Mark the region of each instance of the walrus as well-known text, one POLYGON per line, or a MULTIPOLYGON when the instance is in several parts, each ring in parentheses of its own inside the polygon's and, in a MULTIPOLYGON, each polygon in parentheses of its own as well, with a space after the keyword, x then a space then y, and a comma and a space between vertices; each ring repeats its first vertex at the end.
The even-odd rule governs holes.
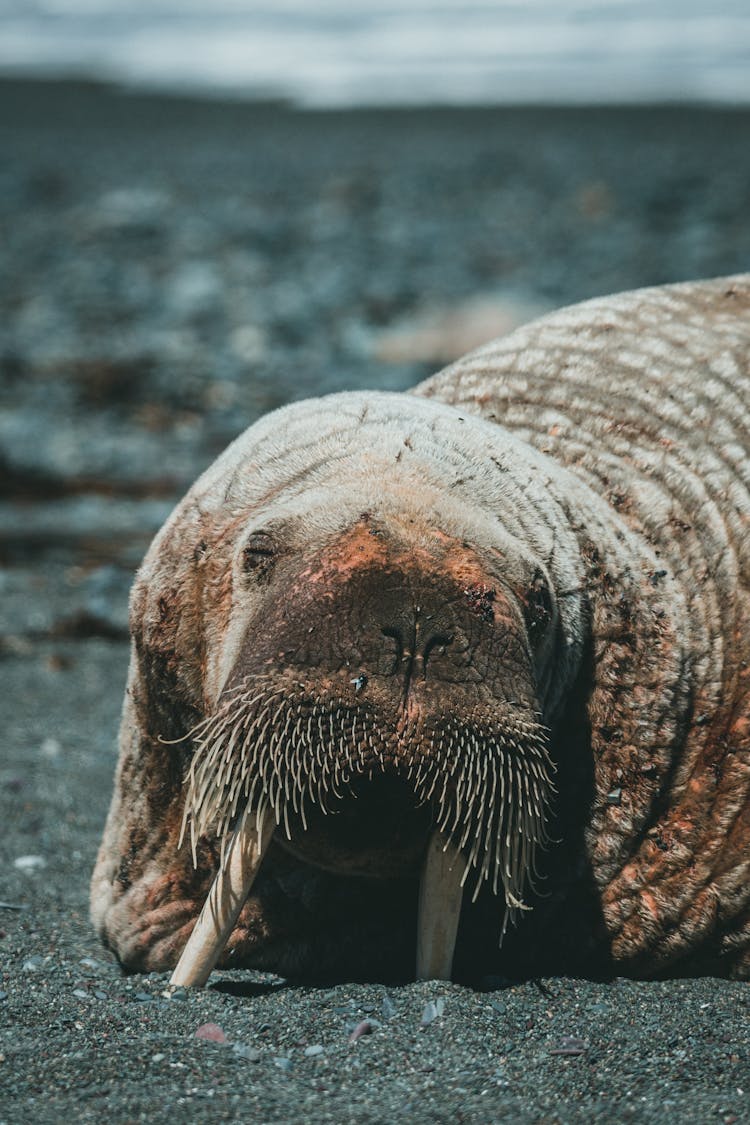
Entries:
POLYGON ((175 984, 202 984, 216 963, 321 979, 475 978, 563 973, 649 977, 701 973, 750 978, 750 275, 634 291, 562 309, 480 349, 406 393, 347 392, 285 406, 248 428, 200 478, 158 534, 135 580, 131 602, 132 649, 115 790, 92 882, 92 920, 107 945, 130 971, 174 971, 175 984))

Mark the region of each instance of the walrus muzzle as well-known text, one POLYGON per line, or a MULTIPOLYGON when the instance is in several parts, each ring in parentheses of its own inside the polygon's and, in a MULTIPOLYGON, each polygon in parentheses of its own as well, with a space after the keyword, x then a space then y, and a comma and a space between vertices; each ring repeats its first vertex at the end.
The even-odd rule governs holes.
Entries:
MULTIPOLYGON (((202 984, 219 956, 255 878, 272 835, 277 826, 291 849, 302 842, 308 860, 319 842, 321 866, 341 855, 340 839, 329 851, 321 821, 368 795, 378 778, 397 781, 413 802, 417 838, 425 826, 432 839, 414 841, 413 853, 424 856, 421 878, 417 949, 417 977, 449 978, 464 886, 472 875, 474 899, 484 882, 503 895, 508 914, 523 907, 524 885, 535 875, 535 851, 545 840, 545 814, 552 784, 546 732, 535 714, 511 702, 494 714, 403 718, 389 726, 375 708, 359 702, 314 696, 289 676, 268 679, 251 676, 225 691, 216 710, 191 732, 196 747, 190 770, 182 832, 190 835, 196 864, 196 840, 207 834, 222 841, 222 863, 209 898, 173 976, 173 984, 202 984), (428 818, 415 814, 426 808, 428 818)), ((376 867, 384 864, 382 844, 370 862, 376 867)), ((402 838, 397 849, 401 867, 408 851, 402 838)), ((346 850, 347 868, 352 869, 351 849, 346 850)), ((380 830, 378 842, 389 835, 380 830)))

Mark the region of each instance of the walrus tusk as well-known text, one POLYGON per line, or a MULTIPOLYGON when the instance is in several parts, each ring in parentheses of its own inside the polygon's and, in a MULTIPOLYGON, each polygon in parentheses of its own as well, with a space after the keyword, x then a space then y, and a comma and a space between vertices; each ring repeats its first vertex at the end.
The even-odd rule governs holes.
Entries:
POLYGON ((420 881, 418 912, 416 979, 421 980, 433 979, 450 980, 462 899, 461 881, 465 865, 460 852, 448 842, 442 834, 436 831, 432 836, 428 845, 420 881))
POLYGON ((235 831, 225 860, 212 883, 207 899, 170 980, 170 986, 199 987, 204 985, 222 953, 259 870, 276 826, 271 812, 267 809, 262 824, 256 829, 254 817, 247 818, 235 831))

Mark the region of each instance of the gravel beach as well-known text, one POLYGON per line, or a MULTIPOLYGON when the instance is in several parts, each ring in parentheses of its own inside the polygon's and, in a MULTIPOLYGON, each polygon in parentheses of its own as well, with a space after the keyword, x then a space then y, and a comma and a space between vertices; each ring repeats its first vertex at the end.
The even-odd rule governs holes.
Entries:
POLYGON ((405 389, 456 353, 546 309, 613 290, 750 269, 750 112, 668 108, 300 112, 284 105, 205 102, 129 94, 91 84, 0 81, 0 660, 4 738, 0 777, 0 1123, 77 1121, 442 1122, 750 1122, 750 990, 740 983, 710 979, 653 981, 487 980, 483 992, 441 983, 312 986, 256 973, 216 972, 206 992, 165 994, 166 975, 125 977, 96 939, 88 921, 88 883, 111 792, 116 733, 127 668, 127 594, 135 566, 180 493, 232 438, 262 413, 292 399, 348 388, 405 389))

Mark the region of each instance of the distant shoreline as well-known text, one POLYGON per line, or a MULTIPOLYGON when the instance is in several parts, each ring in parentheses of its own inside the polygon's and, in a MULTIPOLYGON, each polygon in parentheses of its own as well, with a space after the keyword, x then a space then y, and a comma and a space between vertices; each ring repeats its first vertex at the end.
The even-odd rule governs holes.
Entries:
POLYGON ((312 105, 293 98, 245 88, 234 91, 206 86, 198 88, 169 84, 160 85, 113 80, 76 73, 57 75, 22 73, 0 70, 0 122, 19 106, 13 104, 18 98, 31 97, 34 101, 45 96, 61 97, 67 100, 99 96, 125 104, 152 103, 180 106, 191 105, 210 108, 254 109, 260 111, 280 111, 311 116, 333 117, 359 115, 382 116, 497 113, 512 115, 553 115, 646 114, 657 113, 685 115, 750 115, 750 95, 747 102, 692 99, 639 99, 603 101, 475 101, 356 103, 349 105, 312 105))

